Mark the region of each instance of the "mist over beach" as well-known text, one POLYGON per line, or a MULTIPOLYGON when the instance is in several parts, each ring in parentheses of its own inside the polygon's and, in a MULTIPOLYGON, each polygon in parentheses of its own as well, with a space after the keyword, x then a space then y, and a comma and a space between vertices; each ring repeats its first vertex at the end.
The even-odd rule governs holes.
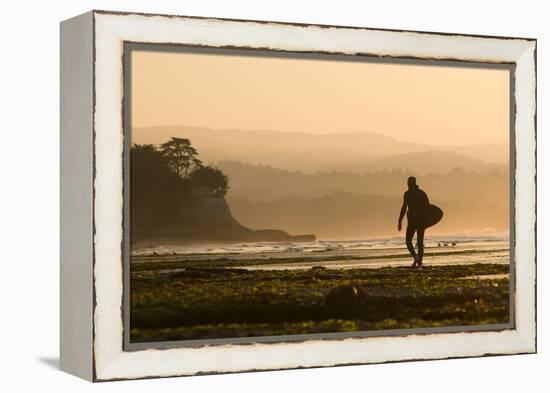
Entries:
POLYGON ((230 184, 226 198, 234 217, 244 225, 257 229, 266 227, 280 229, 293 233, 312 233, 323 239, 367 239, 379 236, 395 236, 395 218, 405 191, 404 180, 411 175, 415 175, 434 203, 445 209, 445 220, 430 230, 430 234, 502 232, 509 229, 509 186, 508 149, 507 144, 455 146, 437 146, 405 143, 379 134, 367 133, 352 133, 312 134, 276 131, 249 131, 225 129, 218 130, 180 126, 169 127, 135 128, 132 139, 137 143, 164 143, 169 135, 189 138, 197 148, 199 158, 227 174, 230 184))

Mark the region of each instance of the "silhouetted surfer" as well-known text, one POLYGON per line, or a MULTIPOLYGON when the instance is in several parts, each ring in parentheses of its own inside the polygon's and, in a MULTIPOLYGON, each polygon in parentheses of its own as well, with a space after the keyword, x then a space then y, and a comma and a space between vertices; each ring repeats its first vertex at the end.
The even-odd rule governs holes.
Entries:
POLYGON ((420 189, 416 183, 416 178, 411 176, 407 179, 408 189, 404 194, 403 203, 400 213, 398 223, 398 230, 401 231, 402 227, 402 220, 407 212, 406 244, 408 249, 414 260, 413 267, 421 267, 424 251, 424 234, 425 230, 424 221, 427 208, 429 204, 428 197, 425 192, 420 189), (418 255, 416 253, 412 241, 415 231, 417 235, 418 255))

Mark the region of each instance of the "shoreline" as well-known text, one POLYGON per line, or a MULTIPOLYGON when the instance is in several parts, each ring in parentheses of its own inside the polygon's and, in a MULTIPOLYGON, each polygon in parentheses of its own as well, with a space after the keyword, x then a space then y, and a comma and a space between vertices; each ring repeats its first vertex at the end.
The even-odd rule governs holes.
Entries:
MULTIPOLYGON (((406 249, 400 248, 390 248, 386 249, 318 252, 320 253, 302 252, 252 253, 216 254, 161 255, 151 256, 135 256, 130 258, 131 270, 166 270, 183 269, 187 267, 238 268, 250 270, 286 270, 307 269, 317 266, 335 269, 370 268, 406 266, 412 264, 412 258, 406 249)), ((424 257, 424 265, 429 266, 487 264, 509 264, 509 248, 489 246, 484 248, 458 247, 454 248, 434 247, 427 248, 424 257)))

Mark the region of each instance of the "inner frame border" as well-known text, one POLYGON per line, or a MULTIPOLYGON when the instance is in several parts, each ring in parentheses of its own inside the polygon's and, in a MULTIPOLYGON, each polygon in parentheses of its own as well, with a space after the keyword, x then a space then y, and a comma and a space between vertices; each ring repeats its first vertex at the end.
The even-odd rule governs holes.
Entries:
POLYGON ((200 45, 180 43, 157 43, 130 41, 124 40, 122 52, 122 79, 123 87, 122 118, 123 148, 123 235, 122 254, 123 289, 121 313, 123 324, 123 351, 133 351, 149 349, 194 348, 231 344, 238 345, 292 343, 298 343, 313 340, 340 340, 348 338, 393 337, 442 333, 475 332, 497 332, 515 329, 516 286, 515 267, 515 205, 516 143, 515 122, 516 112, 515 79, 516 64, 509 62, 494 62, 467 60, 456 60, 410 57, 393 57, 368 54, 350 54, 335 52, 301 51, 280 50, 258 47, 200 45), (464 68, 504 69, 509 71, 509 237, 509 323, 500 324, 474 325, 364 331, 265 336, 210 339, 160 341, 137 343, 130 342, 130 236, 131 231, 130 214, 131 195, 130 190, 130 150, 132 142, 131 107, 131 53, 135 50, 166 53, 198 53, 202 54, 281 58, 351 62, 416 65, 438 67, 442 66, 464 68))

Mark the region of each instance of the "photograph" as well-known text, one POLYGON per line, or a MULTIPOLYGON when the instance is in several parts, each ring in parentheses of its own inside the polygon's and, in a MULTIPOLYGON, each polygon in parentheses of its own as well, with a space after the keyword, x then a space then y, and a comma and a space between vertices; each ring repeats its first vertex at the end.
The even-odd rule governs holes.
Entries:
POLYGON ((513 135, 511 83, 513 70, 509 65, 418 60, 380 59, 371 57, 135 44, 125 48, 125 136, 129 159, 126 234, 129 239, 129 343, 144 343, 241 338, 247 339, 333 333, 396 334, 424 329, 493 330, 508 328, 513 321, 512 285, 513 262, 510 257, 511 211, 511 143, 513 135))

